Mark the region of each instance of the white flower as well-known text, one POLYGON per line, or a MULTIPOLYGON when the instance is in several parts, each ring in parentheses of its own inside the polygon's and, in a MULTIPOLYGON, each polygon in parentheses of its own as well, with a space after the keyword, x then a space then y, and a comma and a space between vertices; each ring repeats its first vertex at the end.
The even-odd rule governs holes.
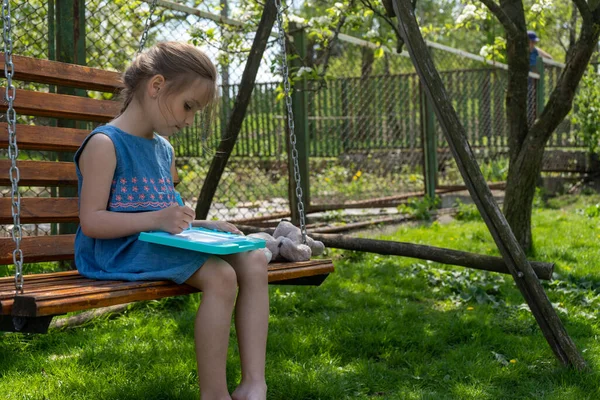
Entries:
POLYGON ((542 8, 544 9, 548 9, 550 10, 554 8, 554 5, 552 0, 542 0, 541 3, 542 8))
POLYGON ((379 36, 379 33, 377 29, 371 29, 365 34, 363 36, 364 39, 369 39, 374 38, 379 36))
POLYGON ((325 16, 322 16, 313 18, 309 21, 309 25, 315 25, 313 24, 320 25, 327 25, 331 22, 330 21, 329 17, 325 16))
POLYGON ((302 77, 305 73, 309 73, 312 72, 312 68, 308 67, 300 67, 296 73, 297 78, 298 77, 302 77))
POLYGON ((484 45, 480 50, 479 54, 480 56, 485 58, 490 55, 491 47, 487 45, 484 45))
POLYGON ((466 6, 465 6, 461 13, 457 18, 457 22, 458 24, 463 23, 463 22, 476 16, 477 9, 474 5, 470 4, 466 6))
POLYGON ((538 13, 542 11, 542 5, 538 4, 534 4, 531 8, 531 11, 535 13, 538 13))
POLYGON ((288 20, 291 22, 294 22, 300 24, 305 24, 306 22, 307 21, 303 18, 292 14, 288 16, 288 20))
POLYGON ((463 9, 463 13, 472 14, 476 11, 476 6, 471 4, 468 5, 464 7, 466 8, 463 9))
POLYGON ((245 22, 249 21, 252 17, 252 12, 250 11, 245 11, 245 12, 241 14, 238 18, 241 22, 245 22))

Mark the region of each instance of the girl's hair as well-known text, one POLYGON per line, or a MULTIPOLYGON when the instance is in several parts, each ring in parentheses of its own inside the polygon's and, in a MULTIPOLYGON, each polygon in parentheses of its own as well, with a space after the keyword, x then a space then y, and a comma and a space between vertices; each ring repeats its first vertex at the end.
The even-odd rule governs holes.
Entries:
POLYGON ((123 103, 121 114, 125 111, 135 96, 139 95, 139 90, 147 80, 156 75, 161 75, 165 78, 167 94, 181 90, 193 80, 199 78, 206 79, 209 83, 206 95, 207 104, 211 102, 217 97, 217 70, 215 66, 205 53, 190 44, 178 42, 161 42, 138 55, 126 70, 122 77, 125 88, 120 92, 123 103))

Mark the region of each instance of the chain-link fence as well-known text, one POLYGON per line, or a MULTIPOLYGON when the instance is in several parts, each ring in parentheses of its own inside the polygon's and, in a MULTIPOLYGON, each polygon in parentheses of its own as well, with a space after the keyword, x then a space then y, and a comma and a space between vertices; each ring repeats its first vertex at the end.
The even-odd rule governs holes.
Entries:
MULTIPOLYGON (((291 73, 299 88, 303 69, 323 64, 327 69, 326 79, 306 79, 306 105, 297 109, 307 122, 303 132, 309 139, 311 205, 341 204, 349 201, 375 199, 423 190, 423 146, 426 129, 425 120, 432 116, 412 63, 407 55, 383 51, 366 41, 341 35, 329 48, 315 51, 315 43, 308 40, 306 48, 289 47, 303 60, 291 73)), ((227 134, 227 121, 238 93, 242 73, 256 29, 248 16, 261 10, 240 10, 225 22, 215 22, 216 18, 182 0, 175 2, 159 2, 150 28, 147 46, 162 40, 190 41, 201 47, 218 66, 220 73, 220 99, 214 114, 198 116, 196 123, 173 138, 180 181, 178 189, 188 204, 194 206, 211 162, 221 141, 227 134)), ((288 211, 288 165, 285 114, 281 90, 281 79, 275 67, 280 61, 279 48, 273 36, 263 58, 246 117, 227 168, 220 182, 209 216, 236 221, 288 211)), ((503 180, 508 167, 505 97, 507 69, 485 62, 479 57, 430 43, 430 51, 487 179, 503 180)), ((122 72, 135 54, 150 8, 146 1, 86 0, 85 5, 85 62, 89 66, 122 72)), ((57 5, 54 1, 33 0, 13 2, 15 54, 56 60, 57 5)), ((463 183, 439 126, 435 123, 440 184, 463 183)), ((567 120, 552 137, 548 146, 561 148, 581 146, 567 120)), ((545 68, 543 91, 547 100, 561 69, 557 64, 545 68)), ((56 154, 23 151, 21 158, 56 160, 56 154)), ((55 196, 53 189, 33 188, 24 192, 23 196, 55 196)), ((21 118, 19 122, 46 125, 56 122, 45 118, 21 118)), ((53 91, 54 87, 21 83, 22 87, 53 91)), ((50 231, 50 226, 31 225, 29 232, 50 231)), ((536 102, 533 98, 527 103, 534 107, 536 102)), ((302 34, 290 29, 290 35, 302 34)))

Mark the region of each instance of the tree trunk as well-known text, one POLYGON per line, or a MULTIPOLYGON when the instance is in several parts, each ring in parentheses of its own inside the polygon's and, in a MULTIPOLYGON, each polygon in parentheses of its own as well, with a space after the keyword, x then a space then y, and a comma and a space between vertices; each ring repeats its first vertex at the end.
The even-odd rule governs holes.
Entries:
POLYGON ((536 182, 541 170, 543 151, 532 151, 529 157, 516 158, 515 160, 511 159, 509 166, 503 211, 510 226, 515 236, 526 253, 531 247, 532 243, 531 222, 533 199, 535 194, 536 182))
POLYGON ((527 51, 528 48, 522 0, 501 0, 501 11, 521 32, 517 34, 507 28, 507 61, 509 68, 509 78, 506 103, 509 128, 509 169, 503 211, 515 236, 525 251, 530 250, 532 245, 531 218, 536 181, 541 171, 544 149, 549 138, 571 109, 575 91, 583 75, 600 36, 600 30, 594 27, 600 20, 600 9, 594 9, 591 18, 594 23, 584 21, 579 38, 568 51, 566 65, 543 111, 531 128, 527 127, 527 105, 528 87, 533 84, 527 76, 529 67, 527 51))
POLYGON ((508 127, 509 165, 503 212, 515 236, 525 251, 529 250, 531 243, 531 207, 523 206, 532 204, 533 196, 535 192, 535 183, 538 172, 533 169, 526 169, 531 165, 515 165, 521 151, 522 145, 528 133, 527 118, 527 102, 529 86, 534 84, 528 77, 529 70, 528 41, 526 34, 526 24, 521 0, 502 0, 501 5, 505 13, 521 32, 517 34, 507 32, 507 63, 509 68, 506 101, 506 108, 508 127))

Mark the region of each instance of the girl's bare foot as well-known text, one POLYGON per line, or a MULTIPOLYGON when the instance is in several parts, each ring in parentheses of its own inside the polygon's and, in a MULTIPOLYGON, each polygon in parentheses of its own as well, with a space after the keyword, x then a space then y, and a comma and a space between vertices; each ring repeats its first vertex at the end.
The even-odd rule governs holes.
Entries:
POLYGON ((262 382, 250 383, 246 383, 242 382, 235 390, 232 394, 232 400, 266 400, 267 387, 266 383, 262 382))

